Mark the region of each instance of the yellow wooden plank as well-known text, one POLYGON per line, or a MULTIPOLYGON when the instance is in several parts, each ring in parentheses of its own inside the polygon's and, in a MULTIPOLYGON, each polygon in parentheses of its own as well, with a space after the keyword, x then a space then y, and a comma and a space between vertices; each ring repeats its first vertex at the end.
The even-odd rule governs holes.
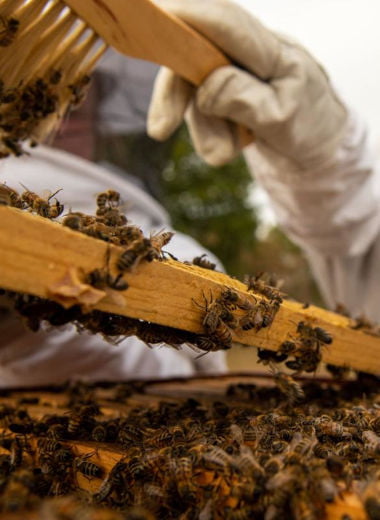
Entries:
MULTIPOLYGON (((79 278, 93 269, 104 267, 108 244, 71 230, 57 223, 13 208, 2 206, 0 210, 1 227, 0 232, 1 265, 0 274, 0 287, 10 290, 29 293, 45 298, 55 299, 50 290, 71 270, 76 272, 79 278)), ((108 294, 95 305, 87 307, 153 322, 162 325, 196 333, 203 333, 202 320, 205 297, 209 300, 218 296, 226 286, 233 288, 241 294, 253 299, 252 293, 248 294, 243 283, 224 274, 170 260, 140 263, 133 271, 124 275, 130 287, 125 291, 117 292, 117 297, 108 294)), ((380 338, 351 328, 349 319, 331 312, 312 306, 306 309, 300 303, 285 300, 281 305, 272 325, 257 332, 252 330, 235 334, 234 341, 241 344, 276 350, 283 341, 294 339, 298 322, 302 320, 313 326, 319 326, 333 335, 333 343, 323 349, 323 360, 336 365, 347 366, 371 373, 380 373, 380 338)), ((123 250, 112 245, 110 268, 123 250)))

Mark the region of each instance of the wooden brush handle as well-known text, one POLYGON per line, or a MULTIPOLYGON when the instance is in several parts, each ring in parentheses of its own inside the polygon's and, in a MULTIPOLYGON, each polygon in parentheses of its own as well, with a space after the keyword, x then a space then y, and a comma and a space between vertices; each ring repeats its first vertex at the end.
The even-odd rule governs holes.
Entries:
MULTIPOLYGON (((162 10, 150 0, 65 0, 66 4, 82 19, 109 45, 126 55, 164 65, 195 85, 200 85, 209 74, 219 67, 227 65, 231 62, 221 51, 208 40, 180 19, 162 10)), ((239 126, 240 145, 243 147, 252 142, 254 137, 251 131, 239 126)))

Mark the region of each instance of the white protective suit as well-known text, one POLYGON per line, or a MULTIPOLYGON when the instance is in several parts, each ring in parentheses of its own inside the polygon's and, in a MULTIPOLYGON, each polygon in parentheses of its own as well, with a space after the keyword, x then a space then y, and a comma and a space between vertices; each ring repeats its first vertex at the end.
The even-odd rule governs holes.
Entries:
POLYGON ((230 0, 194 0, 190 2, 178 0, 155 0, 159 5, 181 18, 211 40, 235 62, 244 67, 226 66, 211 73, 199 88, 195 88, 166 69, 161 69, 155 84, 148 120, 148 133, 156 139, 166 139, 185 118, 198 153, 210 164, 223 164, 239 152, 235 123, 244 125, 253 131, 257 140, 243 150, 252 174, 269 195, 280 224, 292 239, 304 249, 326 302, 333 309, 337 303, 345 304, 354 316, 363 313, 372 320, 380 321, 380 168, 368 148, 366 130, 361 122, 338 97, 323 69, 304 48, 289 39, 266 28, 254 17, 230 0))
MULTIPOLYGON (((0 387, 9 387, 57 384, 76 379, 91 381, 161 378, 182 376, 186 377, 201 373, 217 374, 226 371, 224 352, 210 353, 196 360, 197 354, 186 346, 180 352, 168 346, 157 346, 150 348, 136 338, 127 338, 116 346, 105 342, 99 335, 79 334, 71 324, 60 329, 52 328, 35 333, 27 330, 18 320, 8 321, 0 323, 0 387)), ((148 234, 153 230, 170 229, 170 223, 167 213, 157 202, 139 188, 122 177, 102 167, 70 154, 47 147, 42 146, 30 150, 31 155, 3 160, 0 166, 0 180, 22 192, 19 182, 39 194, 48 189, 52 192, 63 187, 58 197, 67 210, 80 211, 95 215, 97 194, 109 188, 119 191, 126 204, 128 219, 148 234)), ((190 237, 177 232, 166 249, 181 260, 190 260, 206 251, 190 237)), ((209 252, 209 258, 218 263, 209 252)))

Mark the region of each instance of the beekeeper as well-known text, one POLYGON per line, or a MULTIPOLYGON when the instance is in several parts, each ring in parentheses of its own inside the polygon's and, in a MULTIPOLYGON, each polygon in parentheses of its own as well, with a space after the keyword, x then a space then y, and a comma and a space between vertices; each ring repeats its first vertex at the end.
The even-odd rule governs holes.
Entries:
POLYGON ((308 257, 315 277, 328 305, 333 308, 337 302, 345 304, 354 315, 361 313, 374 320, 380 321, 380 236, 380 191, 379 171, 368 147, 365 126, 339 97, 321 65, 299 44, 266 28, 253 16, 230 0, 191 1, 157 0, 159 5, 181 18, 211 40, 236 64, 220 68, 210 74, 199 88, 194 88, 168 70, 162 69, 157 78, 149 113, 148 133, 158 140, 165 140, 185 118, 198 154, 213 166, 226 163, 239 153, 236 123, 252 129, 256 141, 244 150, 245 157, 256 180, 268 193, 280 224, 291 239, 302 247, 308 257))

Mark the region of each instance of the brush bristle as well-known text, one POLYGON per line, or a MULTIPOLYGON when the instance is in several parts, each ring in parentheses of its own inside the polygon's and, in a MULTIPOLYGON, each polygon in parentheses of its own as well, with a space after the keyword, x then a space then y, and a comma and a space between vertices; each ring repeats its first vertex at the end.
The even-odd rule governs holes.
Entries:
POLYGON ((89 85, 89 77, 96 63, 106 49, 105 43, 60 0, 4 0, 0 5, 0 158, 12 154, 20 156, 23 152, 22 142, 37 144, 44 141, 53 135, 68 112, 78 106, 84 98, 89 85))

